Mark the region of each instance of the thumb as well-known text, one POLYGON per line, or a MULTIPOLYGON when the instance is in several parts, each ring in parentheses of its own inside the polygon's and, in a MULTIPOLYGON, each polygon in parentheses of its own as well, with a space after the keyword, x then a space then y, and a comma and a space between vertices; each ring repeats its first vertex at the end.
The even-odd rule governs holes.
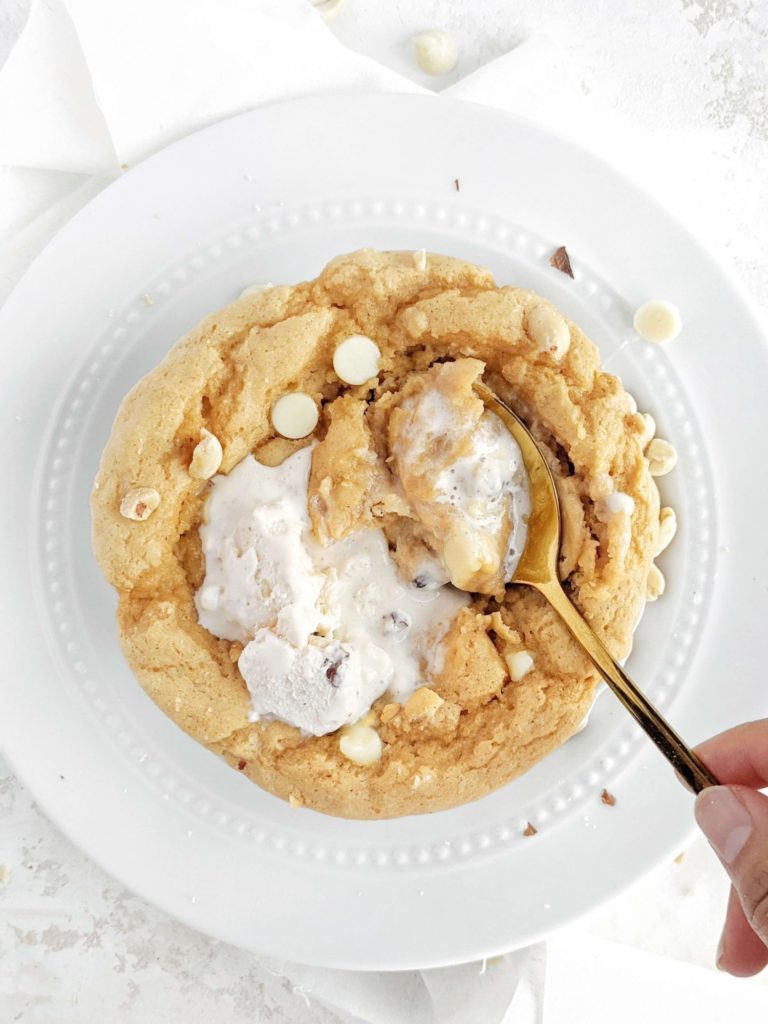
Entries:
POLYGON ((717 786, 707 788, 698 795, 695 806, 696 820, 728 872, 740 899, 746 917, 751 927, 764 943, 768 944, 768 799, 759 792, 744 786, 717 786))

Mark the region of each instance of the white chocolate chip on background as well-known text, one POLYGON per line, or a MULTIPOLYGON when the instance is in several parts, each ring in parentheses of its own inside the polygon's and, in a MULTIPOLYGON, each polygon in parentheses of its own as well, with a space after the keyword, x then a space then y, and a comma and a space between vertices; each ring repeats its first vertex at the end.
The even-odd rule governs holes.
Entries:
POLYGON ((311 5, 314 7, 325 21, 329 22, 335 19, 339 14, 344 4, 344 0, 310 0, 311 5))
POLYGON ((455 68, 458 60, 458 51, 456 43, 451 33, 443 29, 433 29, 415 35, 412 40, 416 60, 420 68, 428 74, 437 76, 447 74, 455 68))
POLYGON ((138 487, 127 492, 120 502, 120 514, 125 518, 140 522, 148 519, 160 504, 160 495, 158 491, 152 488, 138 487))
POLYGON ((534 666, 534 659, 528 650, 521 650, 504 655, 511 681, 518 682, 522 680, 534 666))
POLYGON ((658 539, 656 553, 658 555, 666 549, 675 537, 677 530, 677 517, 674 509, 670 507, 665 507, 660 510, 658 539))
POLYGON ((271 419, 274 429, 284 437, 293 440, 305 437, 312 433, 317 424, 319 416, 317 405, 313 399, 304 392, 289 392, 276 401, 271 410, 271 419))
POLYGON ((652 476, 657 477, 665 475, 671 471, 677 463, 678 457, 676 450, 668 441, 655 437, 648 445, 645 454, 649 463, 649 470, 652 476))
POLYGON ((359 722, 342 729, 339 739, 339 747, 343 756, 355 764, 362 766, 369 766, 379 761, 382 754, 383 744, 377 731, 371 726, 359 722))
POLYGON ((570 345, 570 331, 563 317, 549 303, 540 303, 526 313, 526 331, 531 340, 542 350, 550 352, 556 359, 561 359, 566 353, 570 345))
POLYGON ((376 343, 366 336, 362 335, 352 335, 337 345, 333 357, 333 367, 338 377, 345 383, 352 385, 359 385, 365 383, 378 375, 381 356, 380 350, 376 343))
POLYGON ((635 311, 633 319, 633 326, 636 332, 645 340, 657 343, 662 343, 670 341, 677 337, 682 329, 682 318, 678 307, 665 300, 650 300, 643 304, 635 311))
POLYGON ((666 586, 666 581, 660 569, 655 564, 652 565, 647 579, 646 594, 646 600, 650 602, 655 601, 664 594, 666 586))
POLYGON ((273 282, 265 282, 263 283, 255 283, 243 289, 238 298, 243 298, 252 296, 274 287, 273 282))
POLYGON ((194 450, 188 471, 190 476, 196 479, 209 480, 220 468, 223 457, 223 448, 217 437, 206 429, 202 429, 201 438, 194 450))

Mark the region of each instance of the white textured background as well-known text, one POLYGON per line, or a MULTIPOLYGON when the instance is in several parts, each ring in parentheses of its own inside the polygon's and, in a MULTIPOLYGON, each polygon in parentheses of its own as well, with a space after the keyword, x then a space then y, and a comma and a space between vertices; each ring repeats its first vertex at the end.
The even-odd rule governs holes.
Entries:
MULTIPOLYGON (((450 27, 459 42, 462 58, 450 81, 511 48, 535 31, 546 30, 567 53, 573 81, 590 113, 583 140, 631 173, 640 153, 654 153, 654 161, 643 161, 643 184, 690 224, 703 241, 729 260, 766 313, 768 309, 768 8, 767 0, 580 0, 350 0, 331 28, 342 41, 426 85, 440 85, 417 71, 407 43, 413 32, 436 26, 450 27)), ((238 1024, 244 1020, 302 1024, 336 1024, 338 1018, 260 967, 252 955, 198 935, 136 899, 86 859, 40 815, 30 797, 0 762, 0 1022, 39 1024, 143 1023, 238 1024)), ((706 845, 699 840, 680 863, 670 864, 577 927, 594 934, 702 965, 711 964, 727 887, 706 845)), ((27 0, 0 0, 0 64, 24 25, 27 0)))

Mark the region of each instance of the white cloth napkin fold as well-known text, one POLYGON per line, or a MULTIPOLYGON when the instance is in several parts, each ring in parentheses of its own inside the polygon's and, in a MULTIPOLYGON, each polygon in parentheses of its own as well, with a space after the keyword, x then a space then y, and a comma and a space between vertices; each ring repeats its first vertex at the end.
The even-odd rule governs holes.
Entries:
MULTIPOLYGON (((65 221, 124 168, 196 129, 230 115, 262 105, 314 93, 370 90, 422 92, 417 85, 341 45, 305 0, 130 0, 34 0, 29 22, 0 75, 0 163, 6 164, 0 186, 0 302, 41 247, 65 221)), ((595 977, 603 951, 580 942, 555 946, 556 960, 547 967, 545 946, 539 945, 490 961, 437 970, 388 974, 335 971, 265 961, 265 966, 290 980, 294 991, 333 1009, 348 1021, 381 1024, 531 1024, 587 1019, 586 1013, 569 1014, 569 991, 579 980, 579 969, 595 977), (548 1008, 543 1010, 546 973, 548 1008)), ((536 36, 445 90, 452 95, 505 108, 549 123, 574 124, 579 100, 558 47, 546 36, 536 36)), ((617 946, 610 950, 613 971, 636 972, 636 953, 617 946)), ((643 962, 648 991, 653 990, 653 964, 643 962)), ((591 1020, 619 1019, 600 1016, 592 1005, 591 1020)), ((624 995, 631 994, 628 979, 624 977, 624 995)), ((711 1020, 702 1005, 700 1020, 711 1020)), ((637 974, 630 988, 637 993, 637 974)))

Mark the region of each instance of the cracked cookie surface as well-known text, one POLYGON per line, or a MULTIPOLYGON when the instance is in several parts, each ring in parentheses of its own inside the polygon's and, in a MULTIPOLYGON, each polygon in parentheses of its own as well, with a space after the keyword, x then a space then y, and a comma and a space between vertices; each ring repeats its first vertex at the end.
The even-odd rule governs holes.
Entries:
MULTIPOLYGON (((187 732, 260 785, 279 796, 328 813, 351 817, 384 817, 442 809, 482 796, 521 773, 573 734, 591 704, 596 673, 556 616, 535 592, 515 587, 474 597, 456 616, 445 640, 443 663, 429 690, 419 690, 401 706, 381 696, 370 717, 384 743, 379 761, 357 766, 341 754, 338 734, 307 738, 284 722, 251 722, 249 694, 237 666, 238 645, 218 639, 199 625, 194 600, 205 569, 198 531, 209 485, 188 471, 204 430, 219 440, 222 450, 220 472, 227 473, 249 453, 272 467, 316 439, 309 501, 316 534, 343 535, 367 517, 392 532, 401 510, 392 491, 378 509, 365 452, 380 443, 376 418, 415 374, 447 360, 480 360, 488 383, 523 416, 542 445, 555 477, 564 521, 559 571, 570 596, 617 658, 626 656, 643 603, 658 535, 659 496, 643 452, 648 427, 617 379, 601 371, 597 350, 582 332, 533 292, 497 285, 487 271, 459 260, 430 254, 422 270, 411 254, 364 251, 334 259, 316 280, 246 296, 206 319, 125 397, 103 456, 92 498, 94 548, 100 565, 119 595, 118 626, 125 656, 150 697, 187 732), (373 338, 382 353, 377 381, 347 387, 333 371, 336 344, 353 334, 373 338), (277 398, 294 389, 313 397, 322 411, 314 437, 292 441, 276 435, 269 413, 277 398), (120 514, 123 497, 137 487, 156 490, 160 502, 144 522, 120 514), (510 679, 510 658, 525 650, 533 661, 521 679, 510 679), (321 511, 311 503, 313 495, 326 501, 321 511)), ((401 567, 407 571, 407 537, 401 567)))

